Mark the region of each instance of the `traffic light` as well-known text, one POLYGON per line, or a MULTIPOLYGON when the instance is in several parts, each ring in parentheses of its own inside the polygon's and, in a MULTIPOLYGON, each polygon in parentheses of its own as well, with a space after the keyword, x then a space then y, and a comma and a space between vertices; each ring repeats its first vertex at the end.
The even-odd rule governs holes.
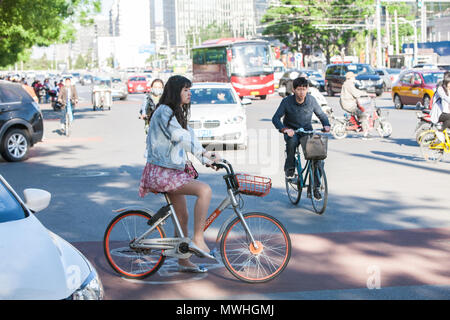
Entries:
POLYGON ((423 0, 416 0, 417 2, 417 6, 418 8, 422 8, 423 2, 423 0))

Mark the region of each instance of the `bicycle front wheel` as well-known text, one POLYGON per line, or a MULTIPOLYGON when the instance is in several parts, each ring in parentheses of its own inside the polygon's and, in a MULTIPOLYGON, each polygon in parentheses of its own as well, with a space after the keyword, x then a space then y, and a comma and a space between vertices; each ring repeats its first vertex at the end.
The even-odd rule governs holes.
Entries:
POLYGON ((237 278, 243 281, 251 283, 257 283, 270 281, 279 275, 285 268, 289 261, 291 253, 291 242, 289 234, 283 225, 276 218, 264 213, 246 213, 243 216, 257 244, 257 249, 252 243, 239 217, 236 217, 227 227, 221 240, 220 245, 222 260, 226 268, 237 278))
POLYGON ((435 162, 440 161, 443 156, 444 150, 441 146, 442 143, 439 140, 434 130, 430 130, 425 132, 421 135, 420 146, 421 151, 424 158, 427 162, 435 162))
POLYGON ((285 177, 286 191, 289 199, 291 203, 295 205, 299 202, 301 198, 302 188, 301 188, 299 176, 295 173, 294 177, 290 178, 285 177))
POLYGON ((328 188, 326 176, 325 171, 322 164, 317 166, 313 161, 311 164, 310 181, 312 182, 310 183, 312 192, 311 195, 312 204, 313 208, 316 213, 321 214, 325 211, 327 205, 328 193, 328 188))
MULTIPOLYGON (((146 231, 151 227, 147 223, 151 217, 147 213, 136 211, 126 211, 115 217, 110 223, 105 231, 103 245, 106 259, 112 268, 123 277, 131 279, 142 279, 156 273, 165 261, 165 257, 162 250, 144 249, 136 249, 129 247, 133 242, 146 231)), ((157 226, 145 239, 152 239, 165 238, 165 233, 161 226, 157 226)))

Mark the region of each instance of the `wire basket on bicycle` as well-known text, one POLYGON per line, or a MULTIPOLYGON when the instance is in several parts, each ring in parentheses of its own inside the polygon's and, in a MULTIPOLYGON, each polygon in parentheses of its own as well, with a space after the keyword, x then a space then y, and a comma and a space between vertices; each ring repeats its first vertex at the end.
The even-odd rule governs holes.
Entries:
POLYGON ((250 195, 254 196, 263 197, 270 193, 271 185, 271 179, 269 178, 244 174, 235 174, 238 185, 239 192, 242 194, 250 195))

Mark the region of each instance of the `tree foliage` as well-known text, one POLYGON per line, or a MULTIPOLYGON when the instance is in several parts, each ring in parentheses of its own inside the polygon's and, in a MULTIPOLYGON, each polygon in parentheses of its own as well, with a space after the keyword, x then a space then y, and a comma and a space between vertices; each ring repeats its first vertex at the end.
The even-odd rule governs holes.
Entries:
MULTIPOLYGON (((263 34, 275 37, 288 46, 291 51, 302 52, 304 56, 312 50, 317 49, 322 50, 329 64, 332 55, 344 53, 343 49, 349 50, 354 47, 357 40, 361 41, 362 36, 368 34, 372 37, 376 36, 376 30, 369 31, 366 25, 374 25, 375 0, 280 0, 281 6, 271 6, 266 13, 262 21, 266 26, 263 34)), ((399 15, 411 20, 411 6, 400 3, 387 4, 387 10, 392 14, 397 9, 399 15)), ((406 25, 400 25, 399 36, 412 34, 412 29, 406 25)))
POLYGON ((99 0, 16 0, 0 0, 0 66, 6 66, 17 62, 25 53, 25 51, 35 45, 42 46, 47 46, 56 42, 66 42, 74 38, 74 28, 72 23, 77 22, 83 24, 92 23, 91 14, 100 12, 101 5, 99 0))

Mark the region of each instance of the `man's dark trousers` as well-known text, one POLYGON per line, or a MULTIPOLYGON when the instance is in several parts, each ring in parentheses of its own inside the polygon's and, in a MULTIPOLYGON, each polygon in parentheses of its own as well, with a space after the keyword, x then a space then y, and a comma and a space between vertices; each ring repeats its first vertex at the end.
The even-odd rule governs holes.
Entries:
MULTIPOLYGON (((286 159, 284 167, 285 173, 290 169, 295 169, 295 155, 296 149, 301 143, 303 153, 305 154, 306 144, 308 139, 308 135, 304 134, 300 135, 301 134, 294 134, 294 136, 290 137, 286 134, 284 134, 284 138, 286 143, 286 159)), ((320 178, 319 173, 317 170, 314 174, 314 183, 315 187, 320 187, 320 178)), ((323 164, 324 164, 323 160, 313 160, 314 167, 318 168, 319 167, 323 168, 323 164)))

